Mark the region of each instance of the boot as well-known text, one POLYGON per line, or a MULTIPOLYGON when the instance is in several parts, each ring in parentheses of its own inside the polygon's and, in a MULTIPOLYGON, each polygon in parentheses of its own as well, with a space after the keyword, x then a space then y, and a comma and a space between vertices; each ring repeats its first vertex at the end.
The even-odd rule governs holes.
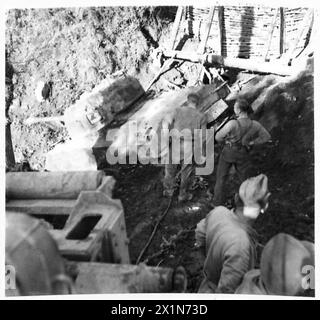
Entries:
POLYGON ((182 202, 189 201, 193 198, 193 195, 191 193, 184 191, 181 192, 181 190, 178 197, 178 202, 182 202))

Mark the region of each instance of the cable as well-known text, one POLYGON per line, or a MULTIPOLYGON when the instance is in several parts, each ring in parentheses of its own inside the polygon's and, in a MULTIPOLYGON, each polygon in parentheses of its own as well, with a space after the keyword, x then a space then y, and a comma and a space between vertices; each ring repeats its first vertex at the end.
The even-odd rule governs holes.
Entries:
POLYGON ((165 210, 159 218, 146 244, 143 248, 138 257, 136 261, 136 264, 139 264, 145 252, 148 248, 150 245, 152 241, 154 236, 155 236, 157 230, 160 223, 164 218, 169 210, 171 206, 173 198, 173 196, 171 196, 167 207, 165 210))

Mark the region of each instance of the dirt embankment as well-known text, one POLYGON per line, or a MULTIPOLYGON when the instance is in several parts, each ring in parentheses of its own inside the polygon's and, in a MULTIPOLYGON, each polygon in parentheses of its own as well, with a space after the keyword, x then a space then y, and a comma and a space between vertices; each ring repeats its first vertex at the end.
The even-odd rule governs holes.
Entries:
POLYGON ((36 169, 43 168, 45 153, 58 143, 68 139, 67 131, 62 127, 52 124, 37 124, 30 127, 23 125, 23 120, 31 116, 50 116, 61 115, 67 107, 74 103, 84 91, 89 91, 109 74, 123 70, 129 75, 137 77, 143 85, 149 82, 155 74, 148 61, 151 49, 158 46, 161 37, 166 41, 171 17, 165 17, 166 7, 104 7, 102 8, 39 9, 11 10, 7 11, 6 30, 6 49, 8 60, 14 68, 13 83, 13 102, 10 108, 10 116, 12 120, 12 127, 13 145, 16 156, 16 161, 20 162, 24 159, 30 161, 32 167, 36 169), (47 100, 40 102, 36 99, 35 91, 40 80, 50 86, 50 94, 47 100))

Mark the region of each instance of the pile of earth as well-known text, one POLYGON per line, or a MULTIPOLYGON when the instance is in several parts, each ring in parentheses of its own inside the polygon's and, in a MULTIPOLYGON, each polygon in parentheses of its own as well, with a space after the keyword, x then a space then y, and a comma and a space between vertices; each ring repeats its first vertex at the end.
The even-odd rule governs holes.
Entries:
POLYGON ((68 134, 64 127, 54 123, 38 124, 31 126, 24 125, 23 121, 32 115, 37 117, 62 115, 65 109, 76 101, 84 91, 89 91, 108 75, 122 70, 127 74, 138 78, 144 87, 153 78, 156 71, 148 60, 153 49, 161 44, 162 39, 167 42, 173 16, 167 13, 168 9, 164 7, 100 7, 92 8, 19 9, 10 9, 6 15, 6 60, 13 66, 12 82, 13 86, 12 101, 9 112, 9 116, 12 122, 11 128, 16 162, 29 161, 32 167, 39 170, 44 167, 44 155, 57 144, 68 139, 68 134), (39 102, 36 97, 35 90, 40 81, 49 85, 50 92, 48 99, 39 102))

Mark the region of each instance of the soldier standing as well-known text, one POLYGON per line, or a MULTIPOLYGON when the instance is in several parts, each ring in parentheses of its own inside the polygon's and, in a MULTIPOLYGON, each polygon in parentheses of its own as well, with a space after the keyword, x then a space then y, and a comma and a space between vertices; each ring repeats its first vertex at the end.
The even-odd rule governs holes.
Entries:
POLYGON ((215 185, 214 190, 214 205, 224 205, 225 193, 224 187, 231 168, 234 165, 241 182, 250 176, 251 158, 250 149, 255 146, 268 142, 271 138, 269 132, 258 122, 249 118, 248 113, 250 109, 250 106, 246 99, 241 98, 236 101, 234 107, 234 111, 236 115, 237 119, 231 120, 216 134, 215 139, 218 143, 224 143, 224 146, 219 158, 215 185))
MULTIPOLYGON (((201 112, 197 108, 200 98, 198 94, 194 93, 190 93, 188 96, 188 102, 178 108, 173 118, 173 122, 172 126, 166 119, 162 124, 162 129, 171 129, 171 136, 172 140, 169 144, 169 159, 168 157, 169 163, 165 165, 164 190, 164 196, 170 197, 173 195, 176 182, 176 176, 180 171, 181 179, 178 200, 180 202, 190 200, 192 199, 192 194, 188 192, 188 188, 192 183, 194 174, 193 157, 193 147, 195 130, 206 130, 206 116, 201 112), (175 149, 173 140, 179 141, 180 148, 175 149)), ((202 133, 202 138, 204 138, 204 133, 202 133)))

